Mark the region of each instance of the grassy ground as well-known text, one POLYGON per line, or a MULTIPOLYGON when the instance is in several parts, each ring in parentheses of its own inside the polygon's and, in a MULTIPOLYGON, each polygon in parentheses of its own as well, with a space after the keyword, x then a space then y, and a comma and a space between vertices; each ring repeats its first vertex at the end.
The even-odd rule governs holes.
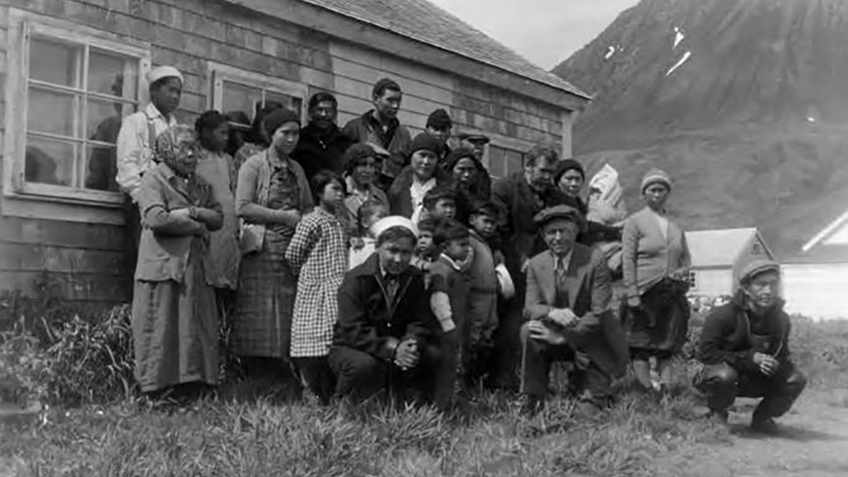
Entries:
MULTIPOLYGON (((397 409, 376 403, 358 406, 341 405, 325 408, 307 403, 295 404, 206 400, 192 410, 164 411, 137 399, 107 406, 88 405, 73 409, 52 408, 28 421, 16 423, 0 421, 0 475, 41 476, 335 476, 468 476, 478 475, 541 476, 579 475, 594 476, 653 476, 656 458, 687 448, 730 442, 728 432, 700 418, 699 396, 686 386, 695 368, 686 363, 674 395, 658 400, 629 391, 625 382, 617 405, 593 419, 575 414, 574 401, 556 397, 543 414, 529 419, 519 415, 512 397, 502 393, 480 393, 466 414, 445 416, 429 408, 397 409)), ((820 392, 848 387, 848 323, 820 324, 797 318, 792 345, 796 362, 811 377, 811 388, 820 392)), ((841 399, 830 405, 840 406, 841 399)))

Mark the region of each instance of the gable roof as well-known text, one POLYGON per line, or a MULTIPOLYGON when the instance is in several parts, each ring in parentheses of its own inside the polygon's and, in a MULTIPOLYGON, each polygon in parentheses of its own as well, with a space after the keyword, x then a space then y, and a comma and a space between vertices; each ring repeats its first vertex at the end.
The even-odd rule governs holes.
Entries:
MULTIPOLYGON (((685 235, 692 259, 692 267, 712 267, 733 266, 744 249, 755 238, 760 236, 757 228, 738 228, 734 229, 689 231, 685 235)), ((769 255, 772 255, 766 246, 769 255)), ((765 242, 761 240, 765 247, 765 242)))
POLYGON ((530 62, 513 51, 472 27, 458 18, 426 0, 302 0, 305 2, 378 27, 408 38, 422 42, 546 85, 585 99, 593 99, 588 94, 561 78, 530 62))

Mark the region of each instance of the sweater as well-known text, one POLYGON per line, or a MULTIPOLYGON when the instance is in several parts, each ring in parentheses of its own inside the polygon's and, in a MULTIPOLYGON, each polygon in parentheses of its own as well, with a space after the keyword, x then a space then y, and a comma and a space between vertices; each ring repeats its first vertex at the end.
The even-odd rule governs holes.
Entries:
POLYGON ((646 207, 633 215, 627 221, 622 235, 623 249, 623 274, 628 297, 638 297, 664 278, 692 265, 690 255, 683 231, 669 220, 667 238, 662 232, 655 212, 646 207))

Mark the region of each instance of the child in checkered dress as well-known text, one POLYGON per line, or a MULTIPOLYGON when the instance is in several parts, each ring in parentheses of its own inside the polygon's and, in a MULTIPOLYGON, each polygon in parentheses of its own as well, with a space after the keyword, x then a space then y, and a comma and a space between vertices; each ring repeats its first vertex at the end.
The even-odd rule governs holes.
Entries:
POLYGON ((318 207, 300 221, 285 256, 291 268, 299 276, 294 309, 291 337, 291 356, 305 386, 317 396, 321 402, 326 404, 332 395, 335 384, 327 359, 332 341, 333 329, 338 316, 337 293, 348 266, 348 259, 346 226, 338 218, 336 213, 339 207, 343 207, 344 185, 338 175, 329 171, 321 171, 313 177, 311 187, 318 207))

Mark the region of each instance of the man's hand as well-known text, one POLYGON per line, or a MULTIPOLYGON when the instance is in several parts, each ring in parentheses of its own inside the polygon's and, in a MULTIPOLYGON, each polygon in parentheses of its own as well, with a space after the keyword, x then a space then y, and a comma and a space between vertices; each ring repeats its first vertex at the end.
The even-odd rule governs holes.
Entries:
POLYGON ((359 250, 363 248, 364 248, 365 243, 362 237, 351 237, 350 240, 350 247, 354 250, 359 250))
POLYGON ((552 345, 562 345, 565 341, 565 337, 544 325, 542 322, 535 320, 528 323, 529 338, 552 345))
POLYGON ((774 374, 777 370, 779 366, 779 362, 773 357, 769 355, 763 353, 755 352, 753 358, 754 363, 758 366, 761 373, 766 376, 770 376, 774 374))
POLYGON ((571 309, 566 308, 564 309, 555 309, 548 313, 548 317, 555 322, 560 325, 564 327, 568 326, 572 323, 578 319, 578 318, 571 309))
POLYGON ((638 296, 628 297, 627 303, 629 308, 641 308, 642 306, 641 298, 638 296))
POLYGON ((419 357, 419 353, 417 347, 417 342, 413 339, 407 339, 399 344, 396 350, 394 362, 397 366, 403 370, 411 369, 418 365, 419 357))
POLYGON ((520 260, 521 268, 520 267, 521 273, 526 273, 527 268, 529 265, 529 258, 524 256, 522 256, 520 260))

